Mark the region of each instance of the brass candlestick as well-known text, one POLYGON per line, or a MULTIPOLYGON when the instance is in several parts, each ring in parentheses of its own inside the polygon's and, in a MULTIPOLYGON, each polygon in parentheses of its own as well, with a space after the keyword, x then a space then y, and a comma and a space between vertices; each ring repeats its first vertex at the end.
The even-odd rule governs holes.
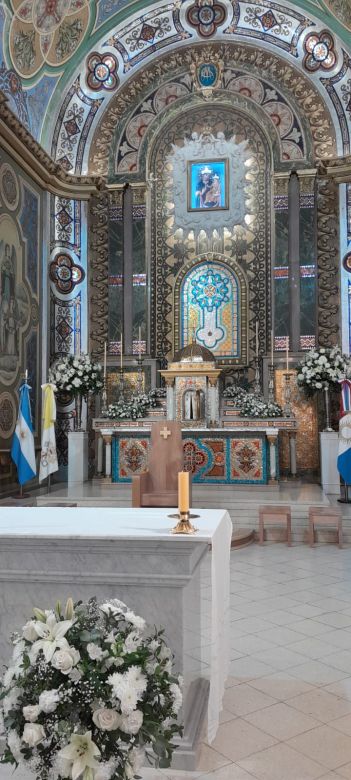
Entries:
POLYGON ((191 535, 196 533, 198 529, 195 528, 189 520, 200 516, 193 514, 188 511, 186 512, 181 512, 174 514, 168 516, 179 520, 175 527, 171 529, 171 534, 176 534, 191 535))

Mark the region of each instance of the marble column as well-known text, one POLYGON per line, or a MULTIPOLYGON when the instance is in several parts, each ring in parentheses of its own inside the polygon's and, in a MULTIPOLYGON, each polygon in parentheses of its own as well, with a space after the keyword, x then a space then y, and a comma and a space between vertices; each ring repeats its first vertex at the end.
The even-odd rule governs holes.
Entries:
POLYGON ((105 477, 111 481, 112 465, 111 448, 112 438, 112 434, 107 434, 109 435, 104 434, 103 436, 105 447, 105 477))
POLYGON ((101 435, 98 436, 97 445, 97 475, 101 477, 103 472, 103 439, 101 435))
POLYGON ((174 399, 174 379, 166 381, 166 404, 167 420, 175 420, 174 399))
POLYGON ((297 353, 300 349, 300 184, 298 174, 293 170, 290 175, 288 187, 288 215, 289 219, 288 236, 289 258, 289 350, 297 353))
POLYGON ((219 413, 218 404, 218 386, 217 379, 213 380, 209 379, 208 391, 209 395, 209 421, 210 425, 214 425, 218 424, 219 413))
POLYGON ((296 432, 289 432, 289 438, 290 460, 290 470, 291 476, 295 478, 297 473, 297 467, 296 444, 296 432))
POLYGON ((277 450, 278 436, 278 432, 274 431, 275 432, 267 432, 267 438, 269 445, 269 449, 270 475, 269 484, 273 484, 277 483, 277 450))

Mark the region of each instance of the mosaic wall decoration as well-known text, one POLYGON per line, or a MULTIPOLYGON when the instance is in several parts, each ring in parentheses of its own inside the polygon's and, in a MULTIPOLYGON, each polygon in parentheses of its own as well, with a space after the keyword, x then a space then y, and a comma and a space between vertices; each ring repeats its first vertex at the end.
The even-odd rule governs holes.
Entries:
POLYGON ((44 0, 21 0, 11 0, 11 7, 9 37, 9 48, 12 61, 21 77, 25 79, 39 73, 45 66, 58 67, 69 60, 82 41, 88 28, 90 17, 90 0, 52 0, 48 2, 44 0))
POLYGON ((87 74, 86 79, 88 87, 94 91, 98 91, 105 89, 109 91, 116 88, 118 84, 117 72, 118 66, 117 60, 113 54, 107 54, 101 55, 97 52, 92 52, 87 59, 87 74))
POLYGON ((205 108, 192 109, 167 126, 158 141, 152 162, 156 182, 154 190, 152 231, 153 241, 151 255, 154 260, 154 272, 158 282, 158 290, 152 292, 152 315, 156 332, 153 347, 159 357, 169 357, 180 344, 180 329, 181 313, 177 308, 179 279, 183 280, 184 269, 189 270, 200 258, 204 261, 213 259, 213 253, 226 266, 232 267, 236 276, 241 272, 241 296, 247 288, 244 313, 250 312, 249 332, 242 333, 238 358, 225 358, 226 365, 232 360, 239 364, 241 356, 248 355, 244 347, 249 343, 252 350, 250 360, 255 350, 255 322, 258 317, 263 326, 260 335, 260 349, 265 350, 265 338, 269 330, 267 306, 269 275, 264 268, 270 253, 270 234, 269 227, 270 193, 269 154, 267 142, 256 123, 227 107, 222 109, 219 120, 217 109, 209 105, 205 108), (194 131, 200 135, 203 128, 210 128, 210 133, 216 138, 218 133, 231 137, 235 125, 237 139, 246 138, 248 150, 256 161, 248 187, 247 198, 249 216, 239 225, 232 224, 231 230, 217 226, 208 236, 203 229, 197 236, 191 228, 182 230, 180 224, 174 225, 174 193, 172 179, 165 164, 168 152, 177 139, 190 138, 194 131), (176 319, 173 323, 174 310, 176 319))
POLYGON ((195 28, 200 36, 203 38, 208 38, 215 34, 216 30, 225 22, 227 14, 226 6, 219 2, 214 2, 214 0, 197 0, 187 9, 186 16, 187 20, 191 27, 195 28))
POLYGON ((50 296, 50 352, 52 359, 61 354, 67 354, 81 350, 81 329, 80 325, 81 309, 81 293, 70 300, 63 300, 54 295, 51 289, 50 296))
POLYGON ((351 7, 348 0, 324 0, 324 4, 327 6, 330 11, 338 20, 343 25, 349 29, 347 30, 351 30, 351 7))
MULTIPOLYGON (((2 197, 0 201, 0 414, 0 449, 9 450, 16 420, 18 404, 18 390, 25 368, 29 369, 29 379, 32 389, 31 395, 33 419, 38 422, 41 399, 40 386, 40 365, 39 342, 41 331, 40 305, 40 294, 42 282, 42 251, 41 236, 42 192, 23 172, 18 165, 3 152, 0 168, 0 186, 2 197)), ((7 481, 16 477, 10 469, 7 481)), ((39 432, 35 426, 35 435, 39 432)))
POLYGON ((218 357, 238 357, 240 353, 240 284, 238 279, 230 268, 215 262, 207 262, 197 265, 185 276, 181 289, 181 346, 188 344, 194 335, 197 342, 210 350, 218 357))
MULTIPOLYGON (((317 472, 319 467, 318 417, 317 412, 317 407, 315 398, 307 399, 304 393, 297 385, 296 376, 296 372, 289 372, 291 376, 292 398, 292 408, 298 424, 296 439, 297 465, 298 473, 305 472, 317 472)), ((281 438, 280 455, 280 470, 286 473, 289 473, 289 445, 288 434, 280 434, 281 438)), ((280 369, 275 371, 275 396, 278 403, 284 406, 284 375, 285 371, 280 369)))
POLYGON ((327 30, 324 30, 320 33, 310 33, 306 38, 304 42, 305 57, 303 63, 304 67, 310 72, 314 72, 319 69, 328 70, 332 69, 337 63, 337 57, 335 51, 335 43, 332 35, 327 30))
MULTIPOLYGON (((259 436, 245 436, 238 438, 233 435, 213 436, 199 436, 187 435, 185 430, 183 434, 184 465, 186 470, 191 471, 194 484, 266 484, 268 479, 267 466, 267 446, 265 435, 259 436)), ((148 435, 142 436, 112 436, 112 482, 131 482, 133 476, 147 470, 148 454, 150 439, 148 435)))
POLYGON ((49 274, 50 278, 54 283, 57 291, 63 294, 67 294, 71 293, 75 286, 83 281, 85 277, 85 273, 81 266, 75 264, 70 256, 65 253, 59 253, 50 264, 49 269, 49 274))
MULTIPOLYGON (((91 126, 97 112, 104 101, 104 97, 94 98, 86 94, 81 86, 79 76, 75 81, 63 100, 53 132, 50 152, 52 156, 66 171, 81 172, 82 168, 85 146, 91 126)), ((111 71, 105 82, 100 83, 107 83, 107 89, 112 89, 116 81, 115 71, 111 71)), ((109 67, 108 62, 104 63, 101 61, 100 66, 101 70, 109 67)), ((91 72, 91 78, 93 78, 93 72, 91 72)), ((95 69, 99 66, 95 64, 95 69)))

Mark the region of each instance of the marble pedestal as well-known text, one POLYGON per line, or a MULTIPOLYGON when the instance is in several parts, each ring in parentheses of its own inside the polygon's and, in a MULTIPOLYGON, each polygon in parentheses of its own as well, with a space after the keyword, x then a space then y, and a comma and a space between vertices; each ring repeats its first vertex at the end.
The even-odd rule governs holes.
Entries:
POLYGON ((83 431, 70 431, 68 434, 68 485, 72 485, 84 482, 88 480, 88 433, 83 431))
POLYGON ((321 470, 321 482, 323 490, 326 494, 340 494, 340 476, 337 468, 337 464, 339 437, 337 432, 320 432, 320 448, 321 470))
MULTIPOLYGON (((204 567, 209 575, 208 544, 220 552, 226 545, 230 551, 230 537, 225 526, 231 522, 224 511, 202 510, 197 523, 200 534, 196 537, 172 536, 169 532, 175 521, 167 516, 170 510, 99 509, 98 515, 95 508, 9 508, 0 511, 0 666, 8 661, 10 652, 8 637, 31 617, 33 605, 44 609, 53 607, 59 599, 64 604, 67 597, 85 600, 93 596, 102 601, 110 597, 121 598, 151 626, 164 627, 166 640, 175 654, 175 671, 184 676, 184 703, 182 717, 184 734, 174 755, 173 768, 194 771, 196 763, 196 752, 207 712, 210 671, 201 664, 201 633, 211 622, 211 614, 202 615, 201 578, 204 567)), ((224 603, 229 600, 229 567, 220 562, 217 568, 218 580, 213 592, 220 595, 221 580, 224 603)), ((225 667, 226 647, 222 621, 214 631, 221 648, 215 659, 219 666, 225 667)), ((219 699, 217 705, 218 715, 221 707, 219 699)), ((220 613, 221 601, 215 611, 220 613)))

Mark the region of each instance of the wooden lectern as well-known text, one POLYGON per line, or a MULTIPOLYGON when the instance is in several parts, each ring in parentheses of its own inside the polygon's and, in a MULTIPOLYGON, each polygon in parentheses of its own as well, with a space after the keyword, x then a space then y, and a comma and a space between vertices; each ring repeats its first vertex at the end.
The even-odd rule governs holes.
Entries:
POLYGON ((181 423, 172 421, 165 421, 152 424, 148 468, 146 472, 132 478, 132 507, 178 507, 178 472, 183 470, 184 464, 182 434, 181 423))

